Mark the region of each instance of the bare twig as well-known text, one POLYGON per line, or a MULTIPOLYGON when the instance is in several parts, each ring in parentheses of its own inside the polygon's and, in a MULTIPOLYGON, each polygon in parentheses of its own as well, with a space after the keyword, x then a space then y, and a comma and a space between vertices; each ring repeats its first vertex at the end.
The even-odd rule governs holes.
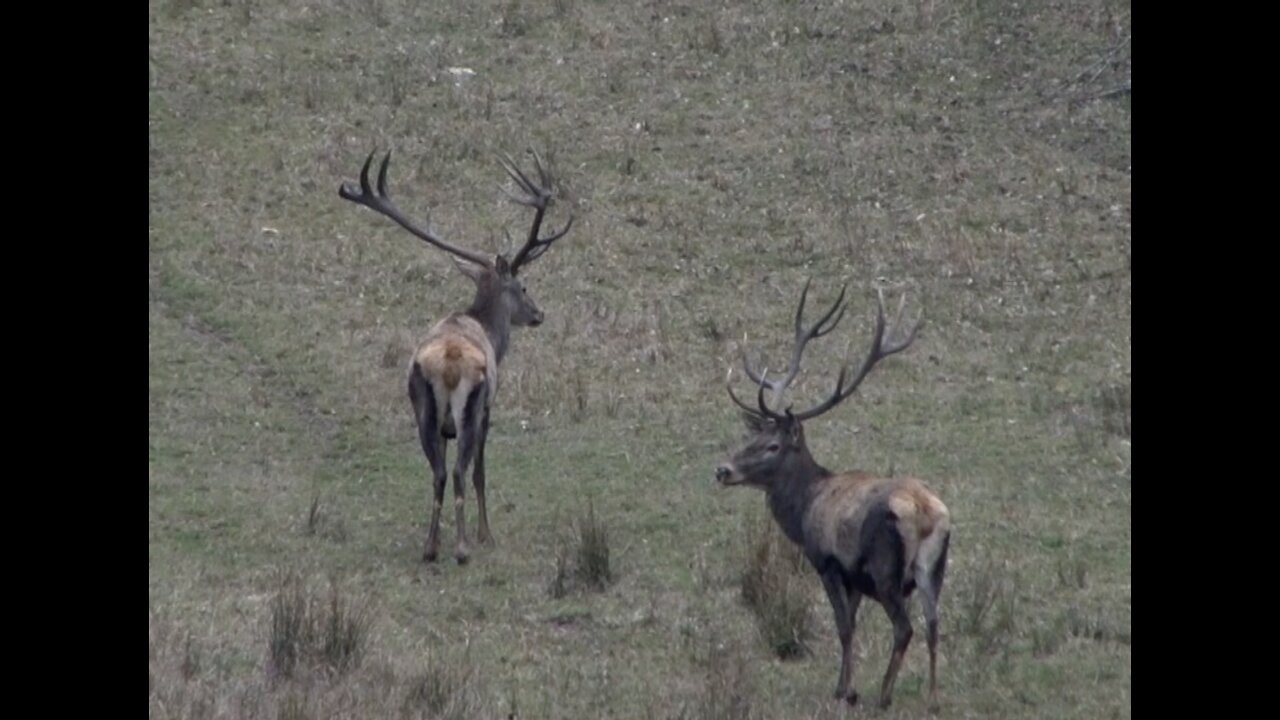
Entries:
POLYGON ((1126 83, 1125 85, 1103 92, 1093 96, 1093 99, 1101 99, 1131 94, 1131 83, 1126 83))
POLYGON ((1078 83, 1082 84, 1087 85, 1093 82, 1104 72, 1107 65, 1111 63, 1120 52, 1129 45, 1132 34, 1128 35, 1115 46, 1107 52, 1096 62, 1088 67, 1065 85, 1069 87, 1078 83), (1082 83, 1079 82, 1088 75, 1090 78, 1082 83))

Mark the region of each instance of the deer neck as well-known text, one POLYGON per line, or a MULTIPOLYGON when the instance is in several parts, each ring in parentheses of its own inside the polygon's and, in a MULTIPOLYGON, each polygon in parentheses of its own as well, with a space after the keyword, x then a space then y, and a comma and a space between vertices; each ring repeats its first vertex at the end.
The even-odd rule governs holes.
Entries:
POLYGON ((466 314, 479 322, 484 329, 494 350, 496 360, 501 363, 509 347, 511 328, 511 310, 494 294, 480 289, 466 314))
POLYGON ((767 494, 768 504, 773 516, 786 536, 793 542, 801 546, 805 546, 804 533, 804 520, 813 499, 813 487, 821 480, 832 475, 829 471, 819 465, 805 449, 792 460, 785 464, 778 480, 772 485, 767 494))

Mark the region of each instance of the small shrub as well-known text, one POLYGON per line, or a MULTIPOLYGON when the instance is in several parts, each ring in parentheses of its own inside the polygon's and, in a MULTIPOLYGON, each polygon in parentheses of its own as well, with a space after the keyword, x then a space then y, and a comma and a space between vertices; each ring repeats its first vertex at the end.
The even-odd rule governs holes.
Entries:
POLYGON ((804 559, 802 553, 769 522, 764 529, 759 522, 748 526, 747 535, 748 558, 740 580, 742 599, 755 615, 763 638, 773 653, 782 660, 808 655, 812 631, 811 609, 808 589, 810 584, 804 574, 804 559))
POLYGON ((1060 558, 1057 564, 1057 575, 1060 585, 1065 588, 1083 589, 1087 588, 1088 564, 1082 559, 1073 555, 1064 558, 1060 558))
POLYGON ((1045 657, 1056 653, 1062 643, 1066 638, 1066 624, 1063 618, 1059 618, 1045 625, 1039 625, 1032 630, 1032 649, 1034 657, 1045 657))
POLYGON ((327 602, 315 597, 305 583, 294 573, 285 575, 271 605, 268 638, 268 668, 273 677, 291 678, 304 666, 341 676, 358 665, 362 657, 367 638, 369 617, 365 603, 354 603, 346 597, 336 582, 331 582, 327 602))
POLYGON ((1002 569, 994 562, 988 562, 976 571, 962 595, 964 599, 964 631, 976 637, 979 654, 988 654, 1007 646, 1016 631, 1018 610, 1016 591, 1016 578, 1007 577, 1002 569))
POLYGON ((608 530, 604 522, 596 517, 593 503, 589 503, 586 515, 579 518, 572 538, 561 544, 556 553, 554 573, 548 584, 547 591, 552 598, 559 599, 569 594, 576 586, 602 591, 614 581, 614 573, 611 564, 608 530))
POLYGON ((410 682, 401 707, 401 717, 449 720, 477 717, 485 715, 485 705, 484 696, 474 680, 474 668, 466 658, 456 663, 443 662, 429 657, 426 668, 410 682))
POLYGON ((555 571, 548 587, 548 594, 554 599, 564 598, 571 590, 573 578, 573 571, 566 551, 562 548, 556 553, 555 571))
POLYGON ((613 580, 613 574, 610 565, 610 552, 607 528, 597 518, 594 512, 593 503, 589 503, 587 516, 579 520, 577 540, 577 576, 587 585, 596 589, 605 589, 613 580))
POLYGON ((699 711, 697 717, 707 720, 745 720, 752 717, 753 693, 754 683, 743 653, 724 650, 714 650, 710 658, 698 707, 699 711))

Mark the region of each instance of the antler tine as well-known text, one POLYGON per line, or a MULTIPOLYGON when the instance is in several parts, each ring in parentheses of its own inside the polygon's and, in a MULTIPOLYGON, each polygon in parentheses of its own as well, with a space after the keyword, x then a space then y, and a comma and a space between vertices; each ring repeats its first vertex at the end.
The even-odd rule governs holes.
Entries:
POLYGON ((539 177, 543 179, 543 184, 539 186, 534 184, 505 152, 499 156, 500 163, 512 180, 527 194, 524 198, 517 196, 503 189, 504 193, 515 202, 538 209, 544 207, 550 195, 546 173, 538 162, 539 177))
MULTIPOLYGON (((726 388, 732 400, 742 409, 753 416, 780 419, 781 416, 769 409, 764 399, 764 390, 769 384, 767 380, 763 377, 759 384, 757 399, 758 408, 753 408, 740 400, 732 388, 731 380, 732 376, 732 367, 730 367, 726 380, 726 388)), ((764 374, 766 377, 768 371, 766 367, 764 374)))
MULTIPOLYGON (((912 344, 923 321, 919 320, 914 324, 903 340, 897 343, 887 342, 882 289, 877 289, 877 312, 876 325, 871 349, 862 364, 857 374, 846 388, 845 382, 848 372, 848 366, 842 367, 837 380, 835 391, 825 400, 814 407, 793 415, 800 420, 813 418, 827 411, 847 398, 857 389, 873 367, 884 358, 902 351, 912 344)), ((896 334, 905 302, 905 295, 901 302, 898 315, 892 335, 896 334)))
POLYGON ((762 382, 759 384, 757 402, 761 413, 769 417, 775 418, 780 418, 781 416, 769 409, 764 398, 764 390, 768 384, 767 379, 767 374, 768 370, 766 367, 762 375, 762 382))
POLYGON ((522 197, 511 193, 504 188, 504 193, 515 202, 535 209, 535 215, 525 244, 510 262, 511 272, 514 276, 521 267, 540 257, 552 243, 566 235, 574 223, 574 218, 571 214, 563 229, 545 237, 538 236, 545 213, 551 202, 552 196, 551 187, 553 183, 551 175, 537 152, 532 150, 535 165, 540 183, 536 184, 516 165, 509 155, 504 153, 499 156, 500 161, 507 173, 526 195, 522 197))
POLYGON ((773 388, 776 401, 787 390, 799 372, 803 354, 809 342, 831 332, 843 317, 845 311, 844 300, 848 285, 843 286, 840 295, 830 308, 820 317, 818 321, 806 329, 803 323, 803 314, 811 279, 806 282, 795 318, 795 336, 791 360, 786 374, 783 379, 774 383, 773 388))
MULTIPOLYGON (((843 303, 847 289, 847 285, 843 286, 839 297, 833 305, 823 317, 815 324, 810 332, 810 337, 806 339, 820 338, 833 330, 838 324, 843 317, 846 307, 843 303), (837 306, 840 312, 832 319, 832 315, 836 312, 837 306), (830 323, 823 330, 823 325, 830 319, 830 323)), ((798 339, 801 333, 800 317, 797 313, 796 330, 798 339)))
POLYGON ((848 285, 843 286, 840 295, 835 302, 818 321, 806 329, 803 322, 803 316, 811 283, 810 277, 802 290, 794 321, 794 341, 791 361, 786 374, 781 380, 770 381, 757 371, 746 351, 742 355, 744 369, 749 378, 758 384, 766 386, 773 392, 775 401, 779 399, 799 372, 802 355, 809 341, 826 335, 836 327, 843 317, 846 307, 843 303, 848 285))
POLYGON ((537 168, 542 187, 546 188, 550 188, 551 183, 551 179, 543 163, 539 153, 535 150, 532 151, 534 159, 535 167, 537 168))
POLYGON ((392 202, 386 187, 386 181, 391 152, 387 152, 380 165, 376 192, 370 182, 369 172, 376 149, 370 153, 362 167, 359 181, 360 187, 358 192, 351 184, 344 182, 340 184, 339 195, 344 199, 367 207, 391 219, 417 237, 455 256, 486 267, 492 267, 492 263, 482 255, 456 246, 446 242, 428 230, 419 227, 399 210, 392 202))
MULTIPOLYGON (((887 347, 884 355, 888 355, 896 353, 906 349, 914 340, 919 329, 923 323, 923 316, 911 328, 906 337, 902 342, 897 345, 891 345, 887 347)), ((900 299, 898 311, 895 317, 894 326, 895 334, 901 326, 901 321, 905 305, 906 295, 904 294, 900 299)), ((878 290, 878 298, 882 301, 883 294, 881 290, 878 290)))
POLYGON ((770 389, 776 393, 776 381, 769 381, 764 378, 762 374, 757 371, 745 348, 742 353, 742 361, 746 375, 756 384, 767 384, 770 389))
POLYGON ((726 379, 726 390, 733 401, 741 408, 745 411, 753 415, 758 415, 759 411, 750 407, 739 399, 732 387, 732 374, 733 370, 730 366, 726 379))
MULTIPOLYGON (((389 195, 386 189, 386 182, 389 165, 390 155, 390 151, 388 151, 380 165, 378 177, 378 194, 389 201, 389 195)), ((366 171, 368 166, 366 165, 366 171)))

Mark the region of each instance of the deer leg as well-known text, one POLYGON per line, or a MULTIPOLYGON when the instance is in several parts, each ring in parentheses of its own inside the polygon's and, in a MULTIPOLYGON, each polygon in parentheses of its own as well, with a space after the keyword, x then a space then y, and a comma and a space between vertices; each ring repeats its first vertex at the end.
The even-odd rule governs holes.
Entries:
POLYGON ((837 699, 845 699, 851 704, 857 703, 858 694, 850 690, 853 666, 853 657, 852 638, 857 604, 860 600, 860 594, 856 594, 851 603, 839 566, 833 561, 822 574, 822 583, 832 607, 842 650, 842 660, 838 683, 833 695, 837 699))
POLYGON ((849 693, 846 699, 851 706, 858 701, 858 693, 853 689, 853 682, 854 652, 852 637, 856 629, 856 618, 862 600, 863 594, 846 582, 846 591, 848 598, 848 618, 851 641, 844 649, 845 661, 848 668, 849 693))
POLYGON ((465 564, 469 556, 467 545, 465 522, 465 473, 472 460, 481 434, 480 429, 481 396, 485 391, 484 382, 473 387, 467 397, 460 418, 455 416, 455 424, 458 429, 458 451, 453 474, 457 536, 455 558, 459 564, 465 564))
MULTIPOLYGON (((940 549, 934 549, 935 556, 930 564, 918 564, 915 570, 916 582, 921 591, 921 598, 926 624, 926 635, 929 653, 929 672, 930 676, 929 699, 929 710, 936 713, 940 708, 938 701, 936 675, 936 652, 938 640, 938 602, 944 578, 949 538, 948 534, 941 537, 940 549)), ((928 543, 921 548, 922 558, 926 549, 933 549, 937 545, 932 545, 928 543)))
POLYGON ((489 408, 484 408, 473 474, 473 485, 476 492, 478 508, 479 522, 477 537, 479 542, 483 544, 490 544, 492 540, 488 522, 485 489, 485 450, 490 423, 489 408))
POLYGON ((905 598, 898 592, 890 591, 880 600, 893 624, 894 634, 894 649, 883 681, 879 705, 882 709, 889 707, 892 701, 892 693, 894 684, 913 633, 910 619, 906 609, 905 598))
POLYGON ((415 362, 409 383, 409 393, 415 412, 421 446, 432 470, 433 488, 433 501, 431 519, 423 557, 423 562, 434 562, 438 553, 440 519, 447 477, 445 459, 447 441, 442 437, 439 426, 439 410, 431 384, 423 378, 415 362))

